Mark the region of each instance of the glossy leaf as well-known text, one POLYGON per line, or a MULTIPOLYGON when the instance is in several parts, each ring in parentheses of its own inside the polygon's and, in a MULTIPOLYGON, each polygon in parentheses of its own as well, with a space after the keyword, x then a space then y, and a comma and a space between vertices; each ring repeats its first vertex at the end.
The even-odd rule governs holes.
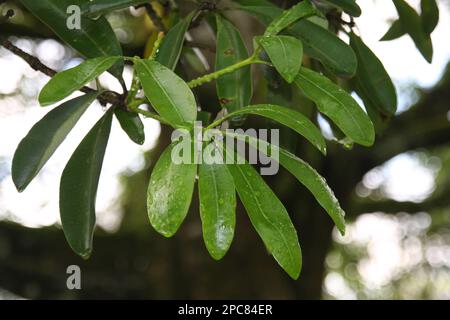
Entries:
POLYGON ((300 246, 298 240, 297 233, 285 208, 281 202, 254 168, 248 164, 236 165, 238 164, 231 164, 227 166, 234 180, 237 191, 254 227, 264 243, 267 249, 273 256, 278 263, 294 280, 299 278, 302 262, 300 246))
MULTIPOLYGON (((89 4, 89 0, 77 0, 75 4, 73 0, 19 0, 22 4, 53 31, 60 38, 84 56, 88 58, 93 58, 103 56, 122 56, 122 50, 119 42, 109 23, 104 17, 94 20, 82 16, 79 26, 81 28, 68 28, 68 24, 73 13, 67 13, 69 9, 76 5, 83 7, 89 4)), ((112 72, 117 77, 121 77, 124 63, 120 62, 113 67, 112 72)))
POLYGON ((312 22, 303 19, 293 25, 289 30, 291 34, 299 38, 303 43, 305 53, 311 57, 320 61, 331 71, 338 76, 345 77, 352 77, 355 75, 357 67, 357 60, 355 54, 350 46, 349 46, 334 34, 312 22))
POLYGON ((147 3, 148 3, 148 0, 91 0, 83 9, 83 13, 96 17, 110 12, 116 10, 122 9, 147 3))
POLYGON ((276 35, 280 32, 285 29, 298 20, 315 14, 316 12, 315 7, 307 0, 306 1, 302 1, 292 6, 290 9, 286 10, 279 16, 270 23, 265 32, 264 36, 271 36, 276 35))
POLYGON ((373 100, 369 98, 369 97, 364 91, 359 82, 355 81, 354 86, 356 92, 363 102, 368 115, 372 122, 377 135, 381 136, 387 128, 390 122, 391 117, 382 112, 378 106, 374 105, 373 100))
POLYGON ((192 20, 196 12, 192 12, 187 16, 177 23, 174 27, 169 30, 167 34, 164 38, 159 49, 158 53, 155 60, 168 68, 174 70, 177 64, 180 57, 184 42, 185 35, 192 20))
POLYGON ((288 83, 292 83, 299 72, 302 63, 303 51, 303 45, 298 39, 288 36, 267 36, 260 39, 260 43, 268 55, 274 66, 288 83))
POLYGON ((95 215, 95 207, 98 184, 102 167, 104 157, 110 133, 112 118, 112 107, 106 113, 96 124, 86 136, 77 148, 67 164, 62 174, 60 188, 60 196, 59 201, 61 221, 65 236, 69 244, 74 251, 85 259, 89 257, 92 251, 92 244, 96 218, 95 215))
MULTIPOLYGON (((296 99, 294 99, 293 91, 293 86, 285 81, 283 79, 279 73, 273 68, 269 66, 262 66, 264 74, 265 81, 266 98, 265 96, 266 103, 283 106, 292 109, 297 110, 295 106, 300 102, 296 99)), ((298 142, 300 138, 296 132, 285 126, 273 120, 267 120, 267 124, 270 129, 275 129, 279 130, 279 140, 280 146, 292 151, 296 150, 298 146, 298 142)), ((306 106, 301 102, 302 109, 306 106)))
POLYGON ((264 24, 269 25, 273 20, 277 18, 282 14, 283 10, 272 3, 266 0, 235 0, 238 8, 247 12, 255 16, 263 22, 264 24))
POLYGON ((293 110, 285 107, 274 105, 263 104, 259 105, 253 105, 226 115, 225 119, 232 118, 239 115, 250 114, 259 115, 278 122, 290 128, 306 138, 310 142, 320 151, 324 154, 326 154, 326 144, 320 131, 308 118, 299 112, 293 110))
POLYGON ((324 76, 309 69, 302 68, 295 82, 306 97, 315 102, 320 112, 324 114, 328 117, 350 138, 355 142, 364 146, 371 146, 374 142, 375 137, 373 125, 367 115, 353 98, 345 91, 324 76))
POLYGON ((42 89, 39 96, 39 101, 42 106, 47 106, 55 103, 65 98, 102 74, 117 62, 121 58, 117 57, 100 57, 87 60, 75 67, 58 73, 53 77, 50 80, 42 89))
POLYGON ((392 81, 380 60, 377 57, 358 36, 351 32, 350 37, 350 44, 356 54, 358 61, 358 67, 356 75, 356 80, 364 90, 364 91, 373 101, 376 107, 387 115, 394 115, 397 109, 397 97, 395 88, 392 81))
POLYGON ((355 0, 327 0, 323 2, 329 3, 340 8, 346 13, 354 17, 358 17, 362 14, 361 9, 355 0))
POLYGON ((157 162, 152 172, 148 188, 147 197, 147 205, 149 220, 154 229, 165 237, 172 237, 177 231, 186 217, 192 198, 197 170, 195 164, 175 164, 172 160, 172 151, 175 145, 170 145, 163 153, 157 162))
POLYGON ((130 112, 124 110, 119 108, 115 108, 114 112, 116 117, 119 122, 121 127, 124 131, 129 137, 132 141, 140 145, 142 145, 145 141, 145 137, 144 126, 138 114, 130 112))
POLYGON ((235 214, 236 206, 236 193, 234 185, 233 178, 224 164, 208 164, 204 163, 199 166, 199 179, 198 183, 200 203, 200 213, 202 224, 204 242, 210 254, 215 260, 219 260, 223 258, 228 250, 233 240, 236 220, 235 214))
POLYGON ((421 0, 421 16, 423 29, 426 34, 431 34, 435 29, 438 24, 439 20, 439 9, 436 0, 421 0))
POLYGON ((66 102, 52 110, 47 115, 34 125, 27 135, 20 143, 14 155, 12 166, 12 177, 16 187, 19 192, 23 191, 38 173, 60 145, 88 107, 93 103, 97 95, 93 93, 87 94, 66 102))
POLYGON ((331 190, 326 181, 317 171, 304 161, 285 149, 248 135, 237 134, 227 132, 226 134, 241 141, 244 141, 261 152, 270 157, 275 155, 279 158, 275 158, 283 167, 296 177, 298 181, 304 185, 314 196, 318 202, 325 210, 334 222, 343 236, 345 233, 345 213, 342 209, 332 190, 331 190))
POLYGON ((432 62, 433 54, 433 48, 432 41, 429 35, 430 34, 426 34, 422 27, 422 22, 421 18, 413 8, 407 3, 403 0, 393 0, 398 12, 400 20, 401 21, 405 31, 410 35, 416 46, 426 60, 430 63, 432 62))
MULTIPOLYGON (((242 108, 249 104, 252 96, 252 90, 251 67, 247 66, 232 73, 222 76, 216 81, 217 93, 222 106, 231 112, 242 108)), ((219 70, 246 59, 249 55, 244 43, 238 30, 228 20, 217 14, 217 38, 216 61, 215 69, 219 70)), ((235 119, 237 123, 241 120, 235 119)))
POLYGON ((135 59, 135 69, 148 99, 159 114, 174 127, 192 127, 197 115, 197 106, 195 98, 192 92, 186 83, 177 75, 171 70, 155 61, 149 60, 135 59))
MULTIPOLYGON (((319 61, 323 64, 332 72, 338 76, 345 77, 353 77, 357 68, 357 62, 356 57, 351 47, 334 34, 312 22, 306 19, 301 19, 290 26, 286 30, 289 34, 298 38, 302 41, 305 53, 309 56, 319 61)), ((238 0, 239 8, 255 16, 264 23, 267 24, 281 13, 281 9, 268 1, 260 0, 238 0)))
POLYGON ((405 35, 407 33, 406 32, 400 20, 395 20, 389 29, 385 34, 380 40, 381 41, 389 41, 397 39, 405 35))

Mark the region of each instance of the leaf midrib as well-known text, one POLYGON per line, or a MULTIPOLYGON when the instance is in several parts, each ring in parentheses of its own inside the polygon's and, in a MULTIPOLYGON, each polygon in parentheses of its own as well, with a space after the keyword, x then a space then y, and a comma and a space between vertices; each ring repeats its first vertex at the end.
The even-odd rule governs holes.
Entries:
MULTIPOLYGON (((347 109, 345 104, 343 103, 333 95, 319 86, 317 84, 310 80, 301 73, 299 73, 298 77, 300 77, 305 81, 306 81, 323 93, 330 98, 338 103, 342 108, 347 115, 351 118, 353 123, 358 127, 359 133, 358 135, 363 138, 365 135, 363 130, 359 123, 355 118, 353 114, 347 109)), ((364 140, 366 140, 365 137, 364 140)))
MULTIPOLYGON (((94 41, 86 31, 82 28, 78 30, 81 31, 85 36, 94 46, 97 49, 105 56, 107 56, 110 54, 103 49, 103 47, 99 46, 96 41, 94 41)), ((60 17, 65 18, 66 18, 66 16, 63 11, 61 11, 59 7, 55 6, 52 2, 48 2, 51 7, 56 10, 60 17)))
POLYGON ((239 171, 246 183, 249 187, 251 196, 252 196, 256 203, 259 210, 262 215, 276 231, 280 234, 284 244, 287 249, 292 265, 295 265, 295 260, 291 252, 290 248, 287 244, 286 238, 285 237, 283 233, 269 220, 256 197, 254 196, 255 192, 251 184, 247 178, 246 177, 239 165, 235 165, 235 166, 239 171))
POLYGON ((164 87, 159 83, 159 80, 150 68, 143 62, 139 62, 140 64, 144 66, 144 67, 148 72, 151 77, 155 80, 155 82, 169 101, 171 104, 172 108, 175 112, 180 121, 180 122, 176 124, 181 124, 185 122, 183 117, 177 107, 172 98, 168 93, 164 87))

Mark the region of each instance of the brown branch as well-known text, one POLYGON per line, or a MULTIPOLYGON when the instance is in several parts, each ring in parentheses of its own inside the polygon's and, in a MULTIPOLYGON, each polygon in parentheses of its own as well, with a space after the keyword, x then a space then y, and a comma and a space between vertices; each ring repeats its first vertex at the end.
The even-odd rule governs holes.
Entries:
MULTIPOLYGON (((57 72, 44 64, 36 57, 29 54, 16 46, 8 40, 4 40, 2 43, 3 47, 16 55, 20 57, 33 69, 41 72, 50 77, 53 77, 57 72)), ((123 97, 119 93, 111 91, 106 91, 98 96, 97 100, 103 105, 111 104, 116 106, 125 107, 125 101, 123 97)), ((79 90, 84 93, 89 93, 97 91, 87 86, 80 88, 79 90)))
POLYGON ((153 23, 154 25, 158 30, 158 31, 166 33, 167 30, 166 29, 161 19, 156 12, 153 7, 152 5, 153 4, 147 3, 142 6, 144 6, 149 17, 153 23))
MULTIPOLYGON (((14 10, 10 9, 9 9, 4 16, 0 16, 0 23, 2 23, 6 21, 15 15, 15 14, 14 10)), ((0 3, 1 5, 1 1, 0 3)))
POLYGON ((57 72, 43 64, 38 58, 31 55, 21 49, 17 47, 11 42, 9 40, 5 40, 4 42, 3 40, 2 46, 21 58, 27 62, 31 68, 37 71, 39 71, 50 77, 53 77, 57 72))

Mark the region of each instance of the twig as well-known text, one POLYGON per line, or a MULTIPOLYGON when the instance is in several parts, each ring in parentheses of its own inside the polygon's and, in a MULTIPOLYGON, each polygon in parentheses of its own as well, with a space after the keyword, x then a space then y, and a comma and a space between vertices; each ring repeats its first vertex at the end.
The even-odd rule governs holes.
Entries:
POLYGON ((147 2, 144 6, 150 19, 151 19, 153 23, 158 30, 158 31, 166 33, 166 29, 161 19, 156 12, 153 7, 152 4, 148 3, 147 2))
MULTIPOLYGON (((24 51, 16 46, 8 40, 4 40, 2 43, 2 46, 16 55, 22 58, 32 68, 37 71, 39 71, 52 78, 57 72, 44 64, 36 57, 29 54, 24 51)), ((121 107, 125 107, 125 102, 123 97, 119 93, 111 91, 106 91, 98 96, 97 100, 103 105, 111 104, 117 106, 121 107)), ((82 92, 89 93, 97 91, 86 86, 79 89, 82 92)))
POLYGON ((259 50, 255 50, 253 55, 246 59, 224 68, 208 74, 199 77, 188 82, 188 86, 191 88, 194 88, 217 79, 223 75, 232 73, 241 68, 254 64, 259 64, 272 65, 265 61, 260 60, 257 58, 259 50))
MULTIPOLYGON (((14 16, 15 14, 14 10, 10 9, 9 9, 4 16, 0 16, 0 23, 1 23, 5 22, 14 16)), ((1 5, 1 1, 0 3, 1 5)))

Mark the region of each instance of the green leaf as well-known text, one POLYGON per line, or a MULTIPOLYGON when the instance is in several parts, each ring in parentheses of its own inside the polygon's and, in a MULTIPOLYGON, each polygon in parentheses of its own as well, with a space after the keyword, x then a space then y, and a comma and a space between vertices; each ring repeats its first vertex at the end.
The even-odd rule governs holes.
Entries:
POLYGON ((381 111, 389 116, 394 115, 397 109, 397 97, 395 88, 392 81, 380 60, 376 56, 356 34, 350 32, 350 44, 356 54, 358 61, 358 67, 356 75, 356 79, 370 99, 372 99, 375 106, 381 111))
POLYGON ((358 17, 362 14, 361 9, 355 0, 325 0, 327 1, 322 1, 328 3, 329 3, 340 8, 346 13, 354 17, 358 17))
POLYGON ((110 133, 113 112, 111 107, 106 113, 96 124, 86 136, 75 151, 67 164, 62 174, 60 186, 60 197, 59 201, 62 226, 67 240, 72 249, 79 255, 86 259, 90 256, 92 249, 93 234, 95 226, 95 205, 98 185, 104 157, 110 133))
POLYGON ((250 114, 259 115, 278 122, 290 128, 306 138, 310 142, 320 151, 324 154, 326 154, 326 144, 320 131, 310 120, 301 113, 288 108, 280 106, 267 104, 261 104, 259 105, 248 106, 245 108, 226 115, 226 116, 220 120, 223 120, 235 117, 239 115, 250 114))
POLYGON ((268 36, 266 37, 262 37, 259 42, 267 53, 276 69, 288 83, 292 83, 299 71, 302 63, 303 51, 303 46, 300 40, 289 36, 268 36))
POLYGON ((114 113, 119 122, 121 127, 129 137, 132 141, 140 145, 142 145, 145 141, 145 137, 144 126, 138 114, 131 112, 129 112, 119 108, 115 108, 114 113))
MULTIPOLYGON (((279 73, 275 69, 268 66, 262 66, 265 80, 264 90, 266 91, 266 95, 265 99, 268 104, 273 104, 287 107, 291 109, 297 110, 295 106, 299 101, 293 99, 293 87, 283 79, 279 73)), ((267 126, 271 129, 279 129, 279 142, 280 146, 292 151, 297 150, 299 138, 296 132, 285 126, 273 120, 268 120, 267 126)), ((302 104, 302 113, 306 111, 304 103, 302 104)), ((311 110, 311 106, 307 109, 311 110)))
POLYGON ((149 60, 135 59, 135 68, 140 81, 143 87, 146 96, 156 111, 175 128, 188 126, 192 128, 197 116, 197 106, 195 98, 192 92, 186 83, 177 75, 171 70, 155 61, 149 60))
POLYGON ((174 27, 169 30, 167 34, 164 38, 159 49, 155 60, 168 68, 174 70, 177 64, 180 57, 184 42, 186 33, 191 22, 196 12, 192 12, 187 16, 177 23, 174 27))
POLYGON ((200 203, 200 213, 202 224, 204 242, 210 254, 215 260, 219 260, 223 258, 228 250, 233 240, 236 220, 235 214, 236 206, 236 194, 233 179, 225 164, 208 164, 204 163, 199 166, 199 179, 198 183, 200 203))
POLYGON ((63 141, 88 107, 96 99, 97 95, 96 93, 87 94, 66 102, 48 113, 45 117, 35 124, 19 145, 14 155, 12 165, 12 177, 16 187, 19 192, 23 191, 39 172, 48 160, 63 141))
MULTIPOLYGON (((218 98, 224 108, 231 112, 242 108, 249 104, 252 96, 252 89, 251 68, 248 66, 229 74, 224 75, 217 79, 216 83, 218 98)), ((222 69, 248 58, 248 52, 238 30, 227 20, 218 14, 216 17, 217 25, 217 31, 216 70, 222 69)), ((243 119, 235 119, 236 123, 243 119)))
POLYGON ((362 88, 359 82, 355 81, 354 84, 355 90, 358 95, 362 100, 367 113, 373 124, 377 135, 381 136, 388 127, 390 122, 391 117, 381 112, 379 107, 375 106, 372 100, 367 95, 362 88))
POLYGON ((288 273, 291 278, 296 279, 299 277, 302 263, 301 252, 296 230, 285 208, 281 202, 253 167, 248 164, 236 165, 238 164, 229 164, 227 166, 232 176, 240 198, 247 212, 254 227, 259 235, 262 239, 267 249, 273 256, 280 266, 288 273))
POLYGON ((100 57, 91 59, 85 61, 76 67, 57 73, 42 89, 39 96, 39 101, 42 106, 47 106, 55 103, 67 97, 106 71, 120 59, 119 57, 100 57))
POLYGON ((109 13, 109 12, 143 4, 148 3, 148 0, 92 0, 84 7, 82 11, 90 16, 97 17, 101 15, 109 13))
POLYGON ((389 41, 397 39, 401 37, 406 34, 406 32, 400 20, 395 20, 389 29, 385 34, 380 40, 381 41, 389 41))
POLYGON ((175 145, 170 145, 163 153, 157 162, 152 172, 148 188, 147 197, 147 205, 149 220, 154 229, 165 237, 172 237, 178 230, 187 215, 192 198, 196 175, 196 164, 175 164, 172 160, 172 151, 175 145))
POLYGON ((276 35, 283 30, 298 20, 315 14, 316 12, 315 7, 308 1, 310 0, 306 0, 298 3, 299 4, 293 5, 290 9, 283 11, 282 14, 272 21, 265 31, 264 36, 271 36, 276 35))
MULTIPOLYGON (((84 56, 88 58, 93 58, 103 56, 122 56, 122 50, 119 42, 107 20, 103 17, 96 20, 92 20, 82 15, 80 23, 80 28, 68 28, 69 18, 73 15, 67 13, 68 8, 74 5, 83 7, 89 4, 89 0, 78 0, 75 2, 72 0, 19 0, 28 10, 45 24, 60 38, 84 56)), ((112 70, 113 74, 117 77, 121 77, 123 69, 123 63, 119 62, 112 70)))
MULTIPOLYGON (((290 26, 286 30, 289 34, 298 38, 302 41, 304 48, 304 52, 309 56, 319 61, 328 68, 332 72, 338 76, 351 78, 355 74, 357 67, 357 62, 356 57, 351 47, 334 34, 312 22, 305 19, 301 19, 290 26)), ((281 9, 267 1, 261 0, 238 0, 239 5, 238 8, 244 10, 260 19, 263 23, 267 24, 281 13, 281 9)))
POLYGON ((407 3, 403 0, 393 0, 395 6, 398 12, 400 20, 405 31, 410 35, 416 46, 426 60, 430 63, 432 62, 433 54, 433 48, 432 41, 429 34, 426 34, 422 27, 422 22, 421 18, 413 8, 407 3))
POLYGON ((439 9, 436 0, 421 0, 421 15, 423 30, 426 34, 430 34, 434 31, 438 24, 439 20, 439 9))
POLYGON ((305 20, 301 20, 290 27, 289 32, 293 35, 299 38, 303 42, 305 53, 311 57, 320 61, 332 72, 336 75, 342 77, 352 77, 355 75, 357 67, 357 60, 355 54, 350 46, 349 46, 334 34, 312 22, 305 20))
POLYGON ((271 157, 278 156, 275 160, 279 161, 280 165, 286 169, 297 178, 299 182, 303 184, 314 196, 319 203, 326 211, 338 228, 343 236, 345 233, 345 214, 334 194, 323 177, 307 163, 293 154, 286 150, 277 146, 251 136, 227 132, 226 135, 230 136, 239 140, 247 142, 248 144, 262 152, 267 156, 271 157))
POLYGON ((234 2, 238 5, 237 8, 241 10, 245 11, 255 16, 259 19, 266 25, 270 24, 273 20, 277 18, 282 14, 283 10, 272 3, 268 1, 264 0, 235 0, 234 2))
POLYGON ((364 146, 371 146, 374 142, 375 137, 373 125, 367 115, 353 98, 345 91, 324 76, 309 69, 302 68, 295 82, 306 97, 315 102, 320 112, 324 114, 328 117, 350 138, 355 142, 364 146))

